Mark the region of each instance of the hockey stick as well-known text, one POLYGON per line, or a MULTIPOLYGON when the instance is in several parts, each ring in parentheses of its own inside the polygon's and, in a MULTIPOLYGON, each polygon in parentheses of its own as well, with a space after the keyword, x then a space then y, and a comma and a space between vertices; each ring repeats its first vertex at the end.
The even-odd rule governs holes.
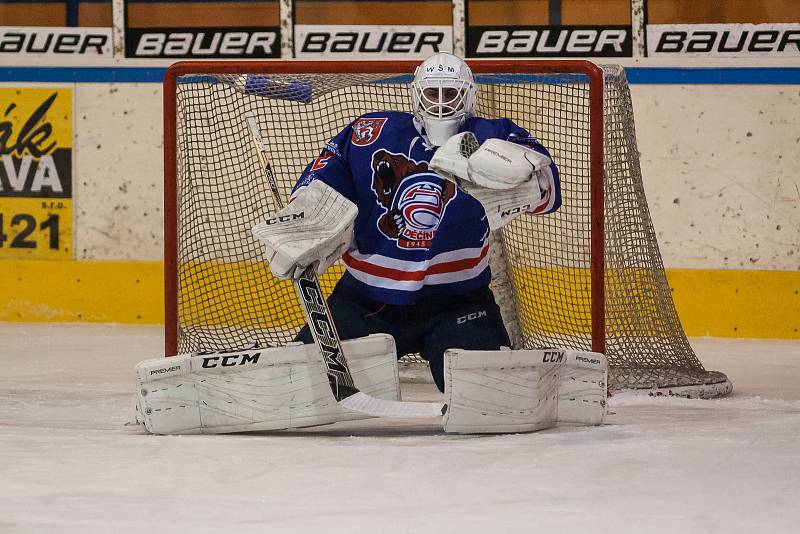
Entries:
MULTIPOLYGON (((316 272, 316 265, 312 264, 304 270, 300 277, 295 281, 295 286, 304 310, 310 330, 323 359, 328 380, 335 399, 343 408, 377 417, 441 417, 447 408, 443 403, 406 402, 374 398, 360 391, 355 385, 349 368, 328 306, 320 287, 316 272)), ((252 114, 246 114, 246 121, 251 134, 261 167, 279 209, 284 207, 277 181, 273 172, 256 117, 252 114)))

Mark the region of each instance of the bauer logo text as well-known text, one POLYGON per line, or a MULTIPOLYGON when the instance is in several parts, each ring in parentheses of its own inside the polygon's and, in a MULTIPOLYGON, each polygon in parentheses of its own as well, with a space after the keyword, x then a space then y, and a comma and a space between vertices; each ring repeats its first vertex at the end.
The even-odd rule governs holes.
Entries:
POLYGON ((647 30, 647 47, 649 56, 685 55, 702 57, 713 56, 737 57, 744 56, 800 56, 800 24, 688 24, 684 25, 648 25, 647 30))
POLYGON ((111 28, 61 28, 39 27, 7 27, 0 28, 0 54, 14 54, 15 56, 32 54, 39 55, 49 55, 61 57, 68 56, 81 56, 112 57, 112 45, 111 28))
POLYGON ((129 28, 126 32, 126 57, 179 58, 278 58, 280 53, 280 41, 277 29, 266 28, 256 31, 251 28, 199 29, 175 28, 141 29, 129 28))
POLYGON ((626 26, 610 27, 582 26, 569 26, 557 27, 545 26, 515 27, 486 26, 467 28, 467 52, 470 57, 626 57, 632 56, 632 39, 630 27, 626 26))
POLYGON ((423 58, 440 51, 452 49, 452 28, 448 26, 400 26, 396 27, 363 25, 343 26, 297 25, 295 29, 295 50, 298 58, 337 58, 360 59, 393 58, 423 58))

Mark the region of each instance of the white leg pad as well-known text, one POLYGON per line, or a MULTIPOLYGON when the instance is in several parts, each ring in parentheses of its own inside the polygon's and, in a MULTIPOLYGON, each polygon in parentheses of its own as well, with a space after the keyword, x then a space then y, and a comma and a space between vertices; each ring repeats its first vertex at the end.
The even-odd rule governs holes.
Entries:
POLYGON ((591 425, 601 425, 606 413, 607 389, 607 360, 604 354, 592 352, 565 351, 565 361, 560 370, 558 398, 558 422, 591 425))
POLYGON ((452 349, 445 352, 445 394, 448 410, 444 418, 444 430, 449 433, 488 433, 529 432, 552 427, 561 422, 596 425, 601 423, 605 414, 607 363, 605 356, 600 353, 568 351, 562 349, 475 351, 452 349))
MULTIPOLYGON (((222 433, 295 428, 368 418, 362 414, 345 410, 336 403, 329 386, 322 358, 315 344, 293 344, 286 347, 171 357, 142 361, 136 367, 138 381, 137 402, 137 419, 153 434, 172 434, 222 433)), ((400 400, 400 392, 395 343, 390 335, 378 334, 343 342, 343 348, 357 387, 371 396, 389 400, 400 400)))

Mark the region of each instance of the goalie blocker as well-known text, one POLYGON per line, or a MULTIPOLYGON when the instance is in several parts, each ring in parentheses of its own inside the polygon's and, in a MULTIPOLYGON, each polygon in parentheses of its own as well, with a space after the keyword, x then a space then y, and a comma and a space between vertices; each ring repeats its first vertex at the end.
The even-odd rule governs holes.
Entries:
POLYGON ((253 228, 252 233, 265 247, 270 269, 275 276, 282 279, 298 279, 309 265, 316 264, 316 273, 320 275, 326 271, 329 266, 336 262, 349 247, 353 238, 353 225, 358 212, 356 205, 320 180, 315 180, 296 195, 293 202, 253 228))
MULTIPOLYGON (((365 418, 364 414, 350 411, 337 404, 327 383, 325 369, 313 345, 294 344, 287 347, 188 355, 144 361, 138 364, 137 419, 148 431, 158 434, 222 433, 297 428, 365 418)), ((450 433, 493 433, 526 432, 552 427, 560 422, 591 425, 603 423, 606 406, 606 358, 598 353, 566 351, 560 349, 480 351, 452 349, 445 353, 445 395, 447 410, 442 420, 444 431, 450 433)), ((375 398, 400 401, 396 351, 393 338, 385 333, 343 342, 357 387, 375 398)))

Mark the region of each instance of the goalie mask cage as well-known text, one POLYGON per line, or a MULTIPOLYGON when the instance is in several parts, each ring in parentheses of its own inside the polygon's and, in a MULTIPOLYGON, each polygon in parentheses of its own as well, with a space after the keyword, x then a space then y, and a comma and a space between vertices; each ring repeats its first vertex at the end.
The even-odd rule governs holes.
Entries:
MULTIPOLYGON (((683 332, 672 300, 645 197, 635 139, 633 111, 624 71, 618 66, 601 68, 587 61, 518 61, 470 61, 478 86, 477 115, 492 118, 506 117, 535 134, 550 151, 560 170, 563 202, 560 211, 546 216, 521 216, 492 237, 493 288, 515 348, 562 347, 606 353, 609 363, 609 384, 612 389, 666 389, 675 394, 709 397, 727 394, 732 386, 723 373, 704 370, 683 332)), ((389 110, 410 111, 409 85, 418 62, 216 62, 179 62, 168 68, 164 84, 166 354, 282 345, 290 341, 305 321, 293 284, 273 278, 250 228, 278 209, 261 169, 245 117, 255 113, 284 198, 308 163, 318 155, 325 143, 361 113, 389 110)), ((342 265, 335 265, 319 279, 328 293, 342 273, 342 265)))

